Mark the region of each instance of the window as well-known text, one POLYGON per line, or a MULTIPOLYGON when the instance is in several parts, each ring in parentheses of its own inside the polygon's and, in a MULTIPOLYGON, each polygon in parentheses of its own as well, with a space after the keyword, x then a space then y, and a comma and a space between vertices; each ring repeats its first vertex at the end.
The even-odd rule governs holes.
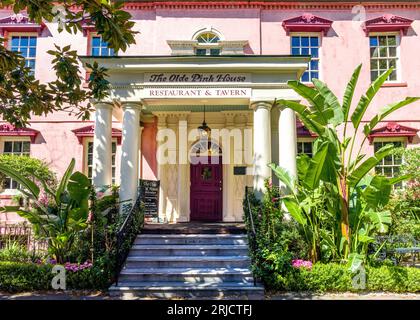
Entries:
POLYGON ((312 78, 319 78, 319 56, 320 40, 319 36, 291 36, 291 55, 311 55, 311 59, 309 63, 308 69, 304 72, 302 76, 301 81, 306 82, 310 82, 312 78))
POLYGON ((12 36, 11 41, 11 51, 20 52, 25 59, 25 66, 30 68, 33 73, 35 69, 36 52, 37 38, 36 36, 12 36))
MULTIPOLYGON (((87 171, 88 177, 91 181, 93 174, 93 142, 88 142, 87 155, 87 171)), ((116 152, 117 144, 116 142, 112 142, 112 184, 115 184, 116 170, 116 164, 115 166, 116 160, 116 152)))
POLYGON ((312 157, 313 153, 313 142, 311 141, 298 141, 297 144, 297 154, 305 154, 309 156, 310 157, 312 157))
POLYGON ((220 55, 221 50, 219 45, 220 37, 215 34, 215 33, 210 32, 206 32, 201 34, 196 38, 198 45, 196 49, 195 48, 195 53, 196 55, 205 56, 205 55, 216 56, 220 55))
POLYGON ((91 41, 91 55, 96 56, 114 56, 115 54, 114 49, 110 48, 108 48, 108 43, 104 41, 103 41, 101 36, 92 36, 91 41))
MULTIPOLYGON (((402 163, 402 157, 394 154, 390 154, 382 159, 380 163, 375 167, 375 173, 378 174, 383 175, 387 177, 397 177, 400 172, 400 167, 402 163)), ((376 152, 384 146, 388 144, 393 144, 395 148, 403 147, 403 141, 384 141, 382 142, 374 142, 374 151, 376 152)), ((401 186, 401 185, 396 185, 396 187, 401 186)))
MULTIPOLYGON (((3 150, 3 154, 15 155, 22 156, 29 156, 30 154, 30 141, 4 141, 3 150)), ((8 177, 5 177, 3 185, 4 190, 5 189, 18 189, 19 185, 16 181, 8 177)))
POLYGON ((397 35, 374 35, 369 37, 370 39, 370 54, 371 76, 371 81, 373 81, 390 68, 393 67, 394 71, 390 75, 387 80, 390 81, 397 81, 397 63, 398 59, 397 50, 397 35))

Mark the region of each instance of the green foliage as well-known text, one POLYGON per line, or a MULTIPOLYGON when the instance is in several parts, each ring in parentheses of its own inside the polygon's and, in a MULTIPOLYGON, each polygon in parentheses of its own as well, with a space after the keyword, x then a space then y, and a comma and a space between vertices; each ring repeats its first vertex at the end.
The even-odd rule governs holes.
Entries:
MULTIPOLYGON (((53 186, 57 183, 55 173, 49 169, 48 165, 44 161, 26 156, 11 155, 3 154, 0 157, 0 165, 7 167, 12 169, 23 176, 29 179, 36 181, 42 180, 49 184, 53 186)), ((0 172, 0 182, 2 185, 6 176, 4 173, 0 172)))
POLYGON ((360 153, 372 129, 387 116, 393 112, 420 99, 416 97, 409 97, 401 101, 387 105, 364 126, 364 140, 359 145, 358 153, 354 150, 357 133, 370 104, 393 69, 388 70, 374 81, 360 99, 352 113, 350 113, 354 92, 361 69, 360 64, 353 73, 345 91, 342 104, 326 84, 317 79, 313 79, 313 88, 297 81, 289 81, 288 85, 309 102, 310 106, 287 100, 278 100, 279 104, 295 111, 304 125, 319 135, 314 143, 313 158, 302 157, 298 161, 298 181, 292 182, 297 177, 291 177, 281 168, 271 165, 274 172, 285 186, 285 195, 283 201, 290 214, 304 229, 306 239, 311 248, 311 258, 313 262, 324 260, 323 253, 332 258, 351 260, 352 268, 366 258, 368 244, 372 242, 374 234, 386 232, 391 222, 390 212, 383 209, 389 201, 392 185, 407 179, 408 175, 393 179, 382 177, 368 177, 369 172, 385 157, 393 152, 393 145, 386 145, 366 159, 360 153), (350 136, 346 133, 348 125, 354 126, 350 136), (324 219, 327 217, 332 220, 325 227, 324 219))
POLYGON ((91 186, 89 179, 80 172, 73 173, 73 169, 76 161, 73 158, 56 190, 52 189, 48 185, 47 181, 40 179, 45 192, 49 197, 49 201, 40 201, 40 189, 36 184, 22 175, 18 171, 0 164, 0 171, 10 176, 21 184, 29 198, 32 202, 30 207, 18 209, 17 212, 20 216, 27 219, 31 223, 37 237, 48 240, 48 250, 59 263, 64 263, 72 250, 76 236, 81 232, 87 228, 87 221, 89 210, 89 206, 88 202, 91 186))
MULTIPOLYGON (((20 53, 10 51, 2 45, 4 40, 0 39, 0 113, 3 119, 19 127, 27 125, 31 115, 47 115, 53 111, 63 110, 73 113, 84 119, 88 119, 92 107, 90 103, 85 104, 92 99, 100 100, 108 96, 109 83, 106 79, 107 75, 105 69, 99 67, 97 63, 87 66, 91 73, 89 80, 88 90, 83 89, 81 85, 83 80, 82 75, 75 51, 70 50, 70 45, 61 48, 56 46, 56 50, 52 50, 48 52, 53 56, 53 68, 56 72, 57 80, 47 83, 40 83, 34 76, 30 69, 25 66, 25 60, 20 53)), ((121 50, 125 52, 129 45, 135 43, 134 36, 136 32, 132 30, 134 22, 130 20, 131 16, 128 12, 121 10, 124 2, 104 1, 86 1, 82 0, 72 1, 47 1, 41 0, 21 1, 5 0, 1 2, 2 6, 12 6, 15 13, 25 11, 35 23, 58 21, 59 32, 65 30, 70 33, 82 32, 82 24, 89 23, 115 51, 121 50), (62 10, 55 10, 59 5, 62 10)))
POLYGON ((365 289, 358 289, 353 286, 352 279, 353 275, 346 266, 333 263, 325 264, 317 263, 310 270, 302 268, 296 269, 282 276, 273 277, 281 280, 275 283, 272 289, 298 291, 323 292, 411 292, 415 293, 420 291, 420 269, 416 268, 398 267, 393 266, 371 267, 366 267, 366 284, 365 289))
POLYGON ((17 242, 9 242, 1 249, 0 250, 0 261, 26 262, 34 262, 43 257, 39 254, 34 254, 34 252, 28 251, 25 246, 17 242))

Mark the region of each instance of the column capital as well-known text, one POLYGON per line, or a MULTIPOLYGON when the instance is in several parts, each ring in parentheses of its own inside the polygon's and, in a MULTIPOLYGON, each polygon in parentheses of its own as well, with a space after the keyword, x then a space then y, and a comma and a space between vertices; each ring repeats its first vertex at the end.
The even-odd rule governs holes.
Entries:
POLYGON ((254 100, 256 101, 251 101, 250 107, 255 111, 262 108, 266 109, 270 111, 273 105, 273 103, 272 101, 268 101, 254 100))
POLYGON ((143 104, 140 102, 122 102, 121 105, 124 111, 125 110, 132 109, 141 111, 143 104))
POLYGON ((112 110, 114 106, 114 104, 110 102, 98 101, 92 101, 92 103, 96 110, 99 109, 110 109, 112 110))

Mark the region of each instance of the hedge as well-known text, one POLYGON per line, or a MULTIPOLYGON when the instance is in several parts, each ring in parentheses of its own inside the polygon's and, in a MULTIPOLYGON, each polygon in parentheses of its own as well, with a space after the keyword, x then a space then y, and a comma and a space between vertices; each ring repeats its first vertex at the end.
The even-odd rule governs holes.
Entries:
POLYGON ((329 292, 393 292, 397 293, 408 292, 416 293, 420 292, 420 269, 411 267, 386 266, 376 267, 366 267, 366 284, 365 289, 358 289, 353 287, 352 280, 352 275, 347 266, 333 263, 327 264, 316 263, 311 270, 303 269, 295 269, 284 275, 277 274, 274 278, 277 281, 271 282, 270 289, 292 291, 329 292))
MULTIPOLYGON (((0 262, 0 291, 10 292, 41 291, 52 290, 51 282, 55 274, 52 273, 52 269, 53 265, 49 264, 41 264, 14 262, 0 262)), ((109 286, 107 272, 95 265, 93 267, 75 272, 70 271, 66 271, 66 289, 71 290, 78 289, 82 290, 95 289, 105 289, 109 286)))

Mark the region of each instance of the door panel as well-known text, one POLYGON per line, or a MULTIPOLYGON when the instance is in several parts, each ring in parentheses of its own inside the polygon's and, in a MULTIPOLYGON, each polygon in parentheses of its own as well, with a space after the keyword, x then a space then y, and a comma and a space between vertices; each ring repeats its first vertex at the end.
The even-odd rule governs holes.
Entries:
POLYGON ((190 167, 191 179, 190 200, 191 220, 202 221, 222 221, 222 209, 223 205, 222 200, 222 187, 223 183, 222 178, 222 164, 221 157, 196 157, 190 167))

